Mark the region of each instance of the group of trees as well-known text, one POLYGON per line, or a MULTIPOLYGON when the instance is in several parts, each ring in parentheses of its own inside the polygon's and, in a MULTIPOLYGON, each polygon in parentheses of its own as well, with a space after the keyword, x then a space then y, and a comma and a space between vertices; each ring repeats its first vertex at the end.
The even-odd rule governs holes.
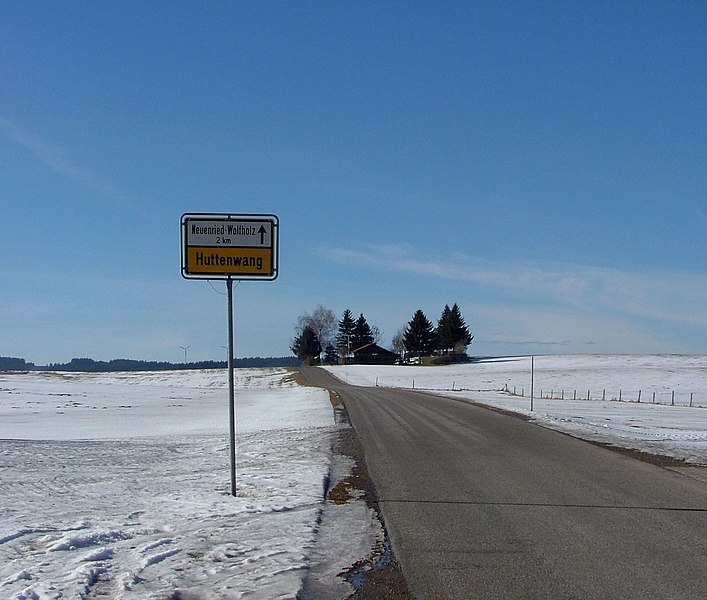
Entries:
POLYGON ((306 364, 311 364, 319 359, 324 347, 328 347, 328 341, 333 334, 336 318, 333 311, 318 304, 311 315, 306 312, 298 318, 298 323, 296 327, 296 334, 291 345, 292 352, 306 364))
POLYGON ((323 352, 325 362, 333 363, 338 361, 339 357, 347 355, 352 351, 365 345, 376 342, 380 339, 380 330, 375 326, 370 326, 362 312, 356 320, 350 308, 345 310, 341 318, 338 322, 333 312, 319 304, 311 314, 305 313, 299 317, 295 336, 291 346, 293 353, 306 363, 316 362, 323 352))
POLYGON ((436 352, 442 355, 456 354, 460 355, 465 354, 467 349, 473 338, 456 303, 451 307, 445 305, 436 328, 420 309, 416 311, 404 330, 398 332, 393 340, 394 350, 401 354, 408 353, 419 357, 428 356, 436 352))
POLYGON ((338 327, 335 344, 336 349, 341 353, 350 353, 351 351, 366 345, 379 341, 380 337, 380 332, 376 326, 370 326, 362 312, 357 319, 354 319, 353 314, 348 308, 343 313, 342 318, 338 323, 338 327))
MULTIPOLYGON (((332 363, 361 347, 380 340, 381 334, 377 327, 369 325, 362 312, 356 320, 351 310, 346 309, 338 322, 331 310, 319 304, 311 314, 305 313, 299 317, 295 336, 291 346, 293 353, 304 362, 309 364, 318 362, 321 355, 325 354, 324 361, 332 363)), ((405 328, 397 333, 393 340, 393 350, 401 355, 428 356, 436 352, 442 355, 456 354, 462 356, 473 339, 456 302, 451 308, 446 304, 436 326, 425 316, 422 310, 417 310, 405 328)))
POLYGON ((19 371, 34 370, 35 366, 34 363, 28 363, 25 359, 21 358, 11 357, 0 357, 0 371, 19 371))

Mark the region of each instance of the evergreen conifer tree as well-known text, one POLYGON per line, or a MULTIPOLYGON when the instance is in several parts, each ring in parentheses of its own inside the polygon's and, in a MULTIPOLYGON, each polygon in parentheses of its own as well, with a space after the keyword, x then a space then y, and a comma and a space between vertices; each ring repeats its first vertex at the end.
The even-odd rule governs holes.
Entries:
POLYGON ((356 326, 356 322, 353 317, 351 310, 346 309, 343 314, 342 318, 338 323, 338 332, 336 338, 336 346, 340 353, 345 354, 355 347, 352 346, 352 340, 356 326))
POLYGON ((291 346, 292 352, 306 364, 311 364, 316 363, 321 352, 321 346, 317 335, 315 331, 310 325, 304 327, 299 335, 295 337, 291 346))
POLYGON ((471 343, 474 337, 470 332, 456 302, 451 309, 451 318, 455 334, 453 339, 455 353, 461 349, 464 353, 471 343))
POLYGON ((408 324, 403 334, 403 339, 406 350, 411 353, 417 354, 418 357, 431 354, 435 347, 436 343, 436 335, 432 324, 424 314, 422 310, 417 310, 408 324))
POLYGON ((471 342, 473 338, 468 329, 462 316, 458 305, 455 303, 451 309, 446 304, 438 323, 437 331, 439 348, 443 353, 463 353, 471 342))
POLYGON ((448 305, 445 305, 437 325, 437 336, 438 348, 442 353, 446 353, 449 349, 454 347, 453 336, 454 338, 451 316, 451 310, 448 305))
POLYGON ((365 316, 361 313, 355 324, 354 332, 351 341, 351 350, 353 350, 374 342, 374 337, 371 328, 367 322, 365 316))

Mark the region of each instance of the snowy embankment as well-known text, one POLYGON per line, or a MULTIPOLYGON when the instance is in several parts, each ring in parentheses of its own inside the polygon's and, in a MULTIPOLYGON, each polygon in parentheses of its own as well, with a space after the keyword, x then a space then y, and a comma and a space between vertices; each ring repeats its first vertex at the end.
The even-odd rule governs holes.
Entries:
POLYGON ((294 598, 300 588, 314 541, 331 455, 331 433, 336 429, 327 391, 296 386, 284 370, 237 370, 238 497, 229 496, 228 399, 226 371, 192 371, 118 374, 54 373, 0 374, 0 598, 74 598, 100 596, 115 598, 294 598))
POLYGON ((484 360, 470 364, 439 367, 404 366, 346 366, 330 367, 331 372, 350 384, 368 386, 403 387, 429 390, 526 415, 537 423, 583 438, 678 458, 699 464, 707 464, 707 355, 677 356, 620 355, 614 356, 595 355, 571 356, 541 356, 534 359, 534 410, 530 411, 531 357, 521 357, 484 360))

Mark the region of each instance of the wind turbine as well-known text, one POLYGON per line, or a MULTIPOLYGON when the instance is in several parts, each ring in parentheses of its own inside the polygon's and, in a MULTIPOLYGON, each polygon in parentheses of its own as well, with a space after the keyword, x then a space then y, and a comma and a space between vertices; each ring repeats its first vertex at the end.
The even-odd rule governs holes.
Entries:
POLYGON ((184 350, 184 364, 187 364, 187 349, 190 348, 190 345, 185 346, 180 346, 180 348, 184 350))

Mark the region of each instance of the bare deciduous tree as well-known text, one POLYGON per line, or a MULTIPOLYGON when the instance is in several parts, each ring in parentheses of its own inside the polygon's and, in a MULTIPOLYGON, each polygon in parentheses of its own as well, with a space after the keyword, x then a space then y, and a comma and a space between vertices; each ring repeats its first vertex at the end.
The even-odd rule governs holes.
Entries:
POLYGON ((325 348, 334 342, 334 334, 337 322, 335 315, 332 310, 318 304, 310 315, 306 312, 298 317, 298 324, 296 329, 299 335, 306 327, 310 327, 317 335, 320 345, 325 348))

